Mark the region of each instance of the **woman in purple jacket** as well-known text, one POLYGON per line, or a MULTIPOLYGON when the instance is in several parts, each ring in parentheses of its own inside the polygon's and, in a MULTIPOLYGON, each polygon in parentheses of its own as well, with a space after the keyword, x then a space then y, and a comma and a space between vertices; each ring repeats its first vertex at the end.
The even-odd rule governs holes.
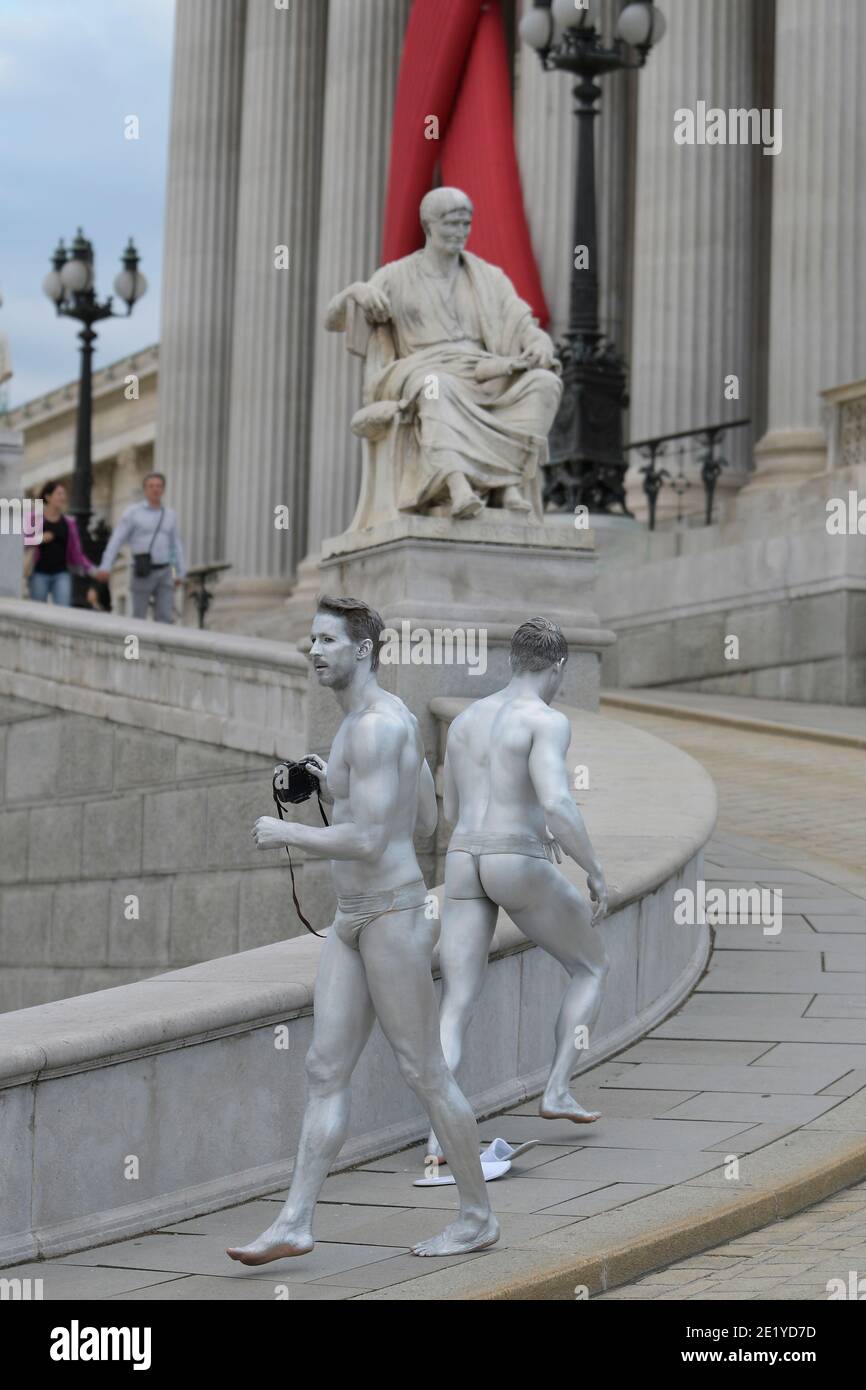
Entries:
POLYGON ((66 515, 67 495, 65 486, 59 482, 49 482, 42 491, 43 511, 43 533, 41 543, 33 549, 33 563, 28 582, 30 598, 44 603, 51 596, 55 605, 70 606, 72 598, 72 570, 78 570, 91 575, 96 569, 84 555, 75 519, 66 515))

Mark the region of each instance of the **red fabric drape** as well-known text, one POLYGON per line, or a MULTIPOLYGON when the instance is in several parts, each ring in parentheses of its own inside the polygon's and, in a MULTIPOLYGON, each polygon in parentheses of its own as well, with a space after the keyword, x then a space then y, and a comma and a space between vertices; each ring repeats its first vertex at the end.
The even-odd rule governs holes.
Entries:
POLYGON ((530 303, 541 323, 546 324, 549 316, 527 226, 513 135, 513 122, 506 39, 498 0, 481 14, 454 111, 445 136, 441 167, 443 184, 463 188, 472 199, 475 209, 468 249, 506 270, 519 295, 530 303))
POLYGON ((441 155, 442 139, 450 119, 484 0, 414 0, 406 31, 395 100, 385 212, 382 256, 385 263, 410 253, 424 243, 418 217, 420 199, 432 188, 435 169, 441 155), (430 114, 439 118, 440 140, 425 139, 425 121, 430 114))
POLYGON ((404 44, 396 98, 386 202, 382 257, 385 262, 404 256, 424 243, 417 210, 422 197, 433 187, 437 164, 443 183, 465 189, 476 209, 468 249, 502 268, 544 326, 549 317, 525 217, 515 148, 506 42, 499 0, 414 0, 404 44), (439 141, 425 139, 425 120, 432 115, 439 117, 439 141))

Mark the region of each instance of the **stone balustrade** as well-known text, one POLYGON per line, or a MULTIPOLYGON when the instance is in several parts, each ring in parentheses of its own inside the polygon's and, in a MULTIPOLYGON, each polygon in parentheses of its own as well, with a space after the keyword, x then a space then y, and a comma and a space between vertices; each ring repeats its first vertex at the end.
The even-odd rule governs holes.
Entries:
POLYGON ((821 392, 827 417, 828 451, 828 468, 832 471, 866 465, 866 380, 862 379, 842 385, 821 392))

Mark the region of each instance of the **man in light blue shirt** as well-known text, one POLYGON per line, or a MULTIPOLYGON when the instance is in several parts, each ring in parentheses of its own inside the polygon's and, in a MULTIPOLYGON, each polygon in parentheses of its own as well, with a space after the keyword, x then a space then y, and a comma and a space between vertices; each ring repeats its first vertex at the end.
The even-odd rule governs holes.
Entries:
POLYGON ((182 583, 185 575, 184 556, 175 512, 161 504, 166 482, 164 475, 155 472, 147 475, 143 482, 144 498, 125 510, 107 545, 96 577, 105 583, 122 547, 129 544, 132 556, 130 583, 132 614, 135 618, 146 618, 151 600, 154 604, 154 617, 157 622, 174 623, 174 588, 182 583), (138 556, 149 556, 149 562, 137 560, 138 556))

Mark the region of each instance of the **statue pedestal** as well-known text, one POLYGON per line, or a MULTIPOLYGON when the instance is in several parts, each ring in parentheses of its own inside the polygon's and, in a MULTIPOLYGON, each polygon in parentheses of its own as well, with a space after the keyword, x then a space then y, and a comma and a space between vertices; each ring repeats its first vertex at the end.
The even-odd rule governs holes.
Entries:
MULTIPOLYGON (((403 698, 419 721, 432 767, 437 763, 437 726, 428 706, 434 696, 482 697, 508 683, 510 639, 515 629, 528 618, 542 614, 561 626, 569 646, 569 659, 560 696, 561 702, 588 710, 597 709, 601 650, 615 640, 615 634, 602 628, 591 604, 596 564, 592 532, 514 519, 508 512, 493 510, 457 524, 450 518, 408 514, 368 530, 349 531, 323 542, 320 566, 321 592, 335 596, 356 595, 375 607, 399 640, 384 648, 379 671, 379 684, 403 698)), ((316 743, 327 733, 314 715, 316 743)), ((313 693, 310 705, 318 711, 327 702, 313 693)))

